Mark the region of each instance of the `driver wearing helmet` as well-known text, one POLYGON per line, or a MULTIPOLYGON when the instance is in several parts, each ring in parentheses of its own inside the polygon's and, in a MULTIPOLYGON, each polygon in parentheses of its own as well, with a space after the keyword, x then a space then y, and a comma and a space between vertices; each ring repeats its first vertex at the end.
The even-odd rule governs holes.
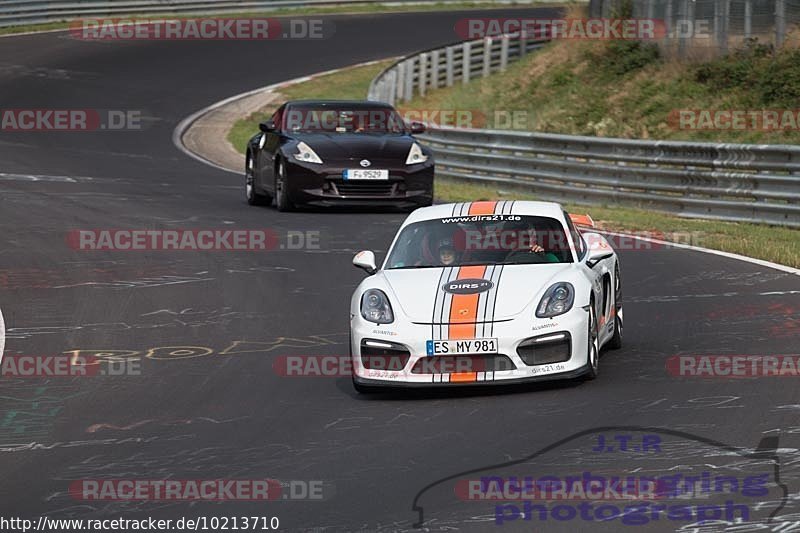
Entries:
POLYGON ((457 252, 452 240, 447 238, 439 241, 438 246, 438 253, 439 261, 442 266, 450 266, 456 263, 458 256, 457 252))

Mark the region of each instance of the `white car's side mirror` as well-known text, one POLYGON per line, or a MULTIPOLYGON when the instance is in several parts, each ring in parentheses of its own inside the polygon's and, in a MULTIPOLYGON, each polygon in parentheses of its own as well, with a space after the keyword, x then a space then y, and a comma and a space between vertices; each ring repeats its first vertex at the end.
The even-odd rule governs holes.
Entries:
POLYGON ((588 247, 588 254, 586 259, 586 263, 589 268, 593 268, 601 262, 613 256, 614 252, 606 240, 602 235, 595 233, 584 233, 583 235, 588 247))
POLYGON ((371 275, 377 272, 376 262, 374 253, 371 251, 361 251, 355 255, 353 261, 353 265, 364 270, 371 275))

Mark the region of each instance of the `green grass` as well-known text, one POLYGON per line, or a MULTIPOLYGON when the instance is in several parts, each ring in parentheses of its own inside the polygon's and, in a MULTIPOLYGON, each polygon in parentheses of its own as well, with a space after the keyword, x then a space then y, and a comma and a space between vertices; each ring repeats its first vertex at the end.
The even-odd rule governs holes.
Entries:
POLYGON ((655 45, 628 41, 614 41, 606 43, 558 41, 550 44, 541 51, 510 65, 507 71, 451 88, 430 91, 424 98, 416 98, 402 107, 410 109, 477 110, 487 118, 476 121, 474 127, 504 127, 495 119, 495 112, 513 113, 526 119, 515 127, 525 130, 581 135, 648 139, 784 144, 800 144, 800 126, 782 131, 759 131, 747 129, 717 131, 679 128, 676 110, 796 110, 800 101, 800 49, 790 48, 775 51, 754 41, 727 57, 699 63, 680 63, 663 59, 655 45))
MULTIPOLYGON (((762 225, 682 218, 648 210, 623 207, 566 205, 569 211, 575 213, 589 213, 600 228, 613 231, 645 232, 663 240, 673 241, 718 250, 735 253, 794 267, 800 269, 800 230, 762 225)), ((504 185, 492 185, 437 178, 435 191, 438 202, 451 202, 510 199, 525 200, 536 200, 536 196, 529 192, 504 185)))
POLYGON ((296 99, 328 99, 332 98, 357 100, 364 99, 371 81, 375 77, 384 69, 391 64, 392 60, 388 60, 369 65, 351 68, 332 74, 316 77, 311 80, 290 86, 280 90, 282 98, 277 105, 261 110, 235 122, 227 137, 229 142, 241 153, 245 152, 248 140, 258 131, 258 123, 269 118, 282 101, 296 99))
MULTIPOLYGON (((466 1, 451 3, 438 2, 429 4, 409 5, 365 4, 346 6, 331 6, 284 8, 266 11, 227 13, 218 16, 231 17, 257 17, 298 16, 318 14, 352 14, 375 13, 416 12, 473 9, 497 9, 499 5, 485 2, 470 2, 466 1)), ((38 24, 31 24, 0 28, 0 35, 52 30, 63 30, 69 28, 70 20, 38 24)), ((209 14, 179 14, 157 13, 149 16, 114 17, 129 20, 193 18, 214 16, 209 14)), ((502 8, 507 9, 537 7, 536 2, 517 2, 519 3, 503 4, 502 8)), ((550 8, 559 4, 541 4, 550 8)))

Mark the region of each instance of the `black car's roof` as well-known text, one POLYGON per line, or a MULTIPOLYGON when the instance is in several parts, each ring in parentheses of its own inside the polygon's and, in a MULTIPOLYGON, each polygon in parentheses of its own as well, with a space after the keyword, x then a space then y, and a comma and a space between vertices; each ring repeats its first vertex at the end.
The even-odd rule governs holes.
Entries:
POLYGON ((382 102, 362 100, 312 100, 293 100, 285 102, 287 106, 302 105, 310 105, 326 107, 344 107, 356 109, 363 108, 392 108, 392 105, 382 102))

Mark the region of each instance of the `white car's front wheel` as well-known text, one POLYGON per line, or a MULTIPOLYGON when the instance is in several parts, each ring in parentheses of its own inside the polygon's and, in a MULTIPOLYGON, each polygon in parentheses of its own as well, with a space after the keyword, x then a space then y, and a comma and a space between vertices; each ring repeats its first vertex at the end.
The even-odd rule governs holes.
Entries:
POLYGON ((587 359, 587 371, 584 379, 591 380, 596 379, 599 373, 599 362, 600 354, 598 328, 594 300, 590 304, 588 326, 587 359))

